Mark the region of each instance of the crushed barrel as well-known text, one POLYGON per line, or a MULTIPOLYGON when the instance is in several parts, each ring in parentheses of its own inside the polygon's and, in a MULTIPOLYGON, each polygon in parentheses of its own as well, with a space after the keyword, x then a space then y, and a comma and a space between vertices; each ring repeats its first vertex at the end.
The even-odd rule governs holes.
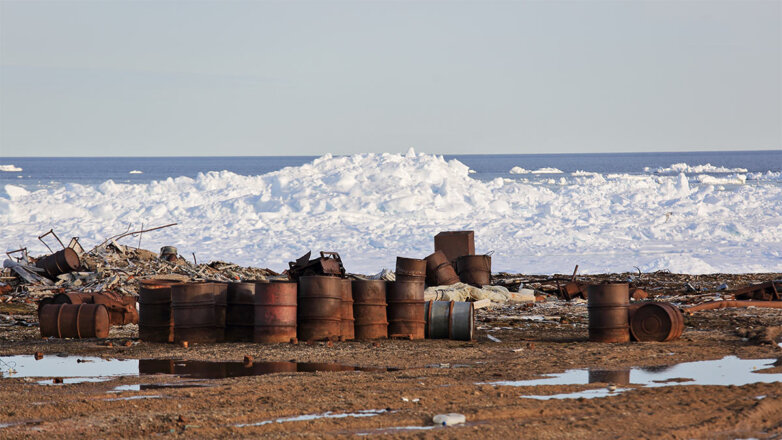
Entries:
POLYGON ((628 283, 614 283, 589 286, 587 304, 589 325, 588 323, 589 340, 595 342, 630 342, 630 335, 628 322, 629 288, 628 283))
POLYGON ((267 283, 256 283, 254 301, 254 326, 253 341, 261 343, 286 343, 297 337, 297 282, 274 281, 267 283))
POLYGON ((407 337, 411 339, 423 339, 425 335, 425 321, 424 281, 402 281, 389 282, 387 288, 387 303, 388 331, 389 337, 407 337))
POLYGON ((98 304, 47 304, 42 307, 39 314, 41 337, 70 338, 107 338, 109 333, 109 316, 105 306, 98 304))
POLYGON ((431 286, 450 285, 458 283, 460 280, 452 264, 447 258, 443 252, 438 250, 425 258, 426 264, 426 284, 431 286))
POLYGON ((299 279, 298 292, 298 326, 297 331, 299 340, 321 340, 339 338, 341 333, 342 309, 342 278, 326 276, 304 276, 299 279))
POLYGON ((354 324, 355 339, 361 340, 387 338, 388 334, 388 325, 386 311, 387 306, 386 299, 386 282, 382 280, 353 280, 352 285, 354 324))

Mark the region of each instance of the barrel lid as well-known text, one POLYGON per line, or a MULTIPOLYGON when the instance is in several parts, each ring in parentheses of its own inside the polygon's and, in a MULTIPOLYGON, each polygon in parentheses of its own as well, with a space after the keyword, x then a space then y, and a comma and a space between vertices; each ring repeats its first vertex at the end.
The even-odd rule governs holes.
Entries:
POLYGON ((81 264, 79 257, 75 250, 71 248, 65 248, 62 252, 66 263, 69 268, 73 271, 78 270, 81 264))
POLYGON ((109 318, 108 309, 102 304, 92 305, 95 307, 94 314, 94 321, 96 337, 99 338, 107 338, 109 334, 109 318))

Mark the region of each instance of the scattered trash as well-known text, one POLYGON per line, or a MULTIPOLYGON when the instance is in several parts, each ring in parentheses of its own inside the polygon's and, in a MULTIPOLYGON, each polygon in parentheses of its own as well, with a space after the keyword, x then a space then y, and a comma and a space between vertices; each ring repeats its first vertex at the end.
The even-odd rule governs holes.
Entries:
POLYGON ((782 293, 782 280, 776 280, 748 286, 741 288, 734 293, 735 298, 739 300, 749 300, 774 301, 780 301, 782 293))
POLYGON ((486 334, 487 338, 493 342, 499 343, 502 342, 501 340, 493 336, 494 335, 486 334))
POLYGON ((466 418, 463 414, 455 413, 450 413, 446 414, 439 414, 434 416, 432 420, 434 424, 438 425, 447 426, 462 424, 466 422, 466 418))
POLYGON ((311 250, 294 262, 289 263, 288 277, 292 280, 298 280, 301 276, 318 275, 326 275, 344 277, 346 272, 341 259, 337 252, 320 252, 320 257, 310 260, 311 250))
POLYGON ((163 246, 160 251, 159 258, 166 261, 173 262, 177 261, 178 255, 178 251, 176 247, 170 246, 163 246))

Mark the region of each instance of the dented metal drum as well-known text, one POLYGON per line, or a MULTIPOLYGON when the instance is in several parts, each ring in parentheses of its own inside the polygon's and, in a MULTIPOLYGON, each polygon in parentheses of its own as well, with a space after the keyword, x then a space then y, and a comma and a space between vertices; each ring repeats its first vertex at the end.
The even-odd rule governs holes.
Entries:
POLYGON ((426 264, 426 284, 431 286, 450 285, 458 283, 460 280, 453 266, 442 251, 439 250, 425 258, 426 264))
POLYGON ((384 338, 388 338, 388 324, 386 310, 387 306, 386 299, 386 282, 382 280, 352 280, 352 291, 354 302, 353 306, 355 339, 363 340, 384 338))
POLYGON ((428 301, 425 305, 426 327, 426 338, 437 339, 472 340, 474 332, 474 306, 472 302, 436 301, 428 301))
POLYGON ((682 314, 679 309, 672 305, 667 303, 657 302, 649 302, 640 306, 631 314, 630 321, 630 330, 632 335, 635 340, 644 342, 648 341, 661 342, 665 342, 677 339, 682 335, 684 327, 684 320, 682 314))
POLYGON ((419 281, 424 282, 426 277, 426 264, 427 266, 426 260, 401 257, 397 257, 396 262, 396 269, 395 273, 397 281, 419 281))
POLYGON ((98 304, 47 304, 41 308, 39 316, 39 324, 42 337, 73 338, 107 338, 109 333, 109 316, 105 306, 98 304))
POLYGON ((176 281, 154 280, 144 280, 140 282, 139 293, 139 318, 138 322, 139 328, 139 337, 142 341, 153 342, 174 342, 174 324, 171 311, 171 285, 180 284, 176 281))
POLYGON ((491 278, 491 257, 488 255, 464 255, 456 259, 456 269, 461 282, 478 287, 490 284, 491 278))
POLYGON ((389 282, 387 286, 387 302, 388 332, 390 337, 408 337, 412 339, 423 339, 425 335, 425 321, 424 281, 400 281, 389 282))
POLYGON ((354 303, 352 293, 352 283, 350 279, 342 279, 342 292, 341 315, 341 335, 344 340, 351 340, 355 339, 354 322, 354 309, 353 307, 354 303))
POLYGON ((323 276, 304 276, 299 279, 298 294, 298 340, 322 340, 339 338, 341 332, 342 310, 342 278, 323 276))
POLYGON ((81 262, 77 253, 71 248, 66 248, 62 250, 42 258, 35 263, 36 267, 44 269, 47 277, 54 279, 59 275, 76 271, 80 268, 81 262))
POLYGON ((297 337, 297 283, 293 281, 276 281, 268 283, 256 283, 254 301, 254 326, 253 341, 261 343, 286 343, 297 337))
POLYGON ((588 290, 589 340, 595 342, 630 342, 630 334, 628 322, 629 288, 628 283, 615 283, 589 286, 588 290))
POLYGON ((225 306, 223 301, 222 314, 222 320, 218 315, 218 301, 219 289, 215 283, 184 283, 171 286, 171 305, 174 324, 174 340, 178 342, 182 341, 195 342, 216 342, 222 340, 224 336, 224 314, 225 306))
POLYGON ((225 341, 245 342, 253 340, 254 324, 254 297, 256 290, 256 282, 236 282, 227 284, 227 291, 225 327, 225 341))

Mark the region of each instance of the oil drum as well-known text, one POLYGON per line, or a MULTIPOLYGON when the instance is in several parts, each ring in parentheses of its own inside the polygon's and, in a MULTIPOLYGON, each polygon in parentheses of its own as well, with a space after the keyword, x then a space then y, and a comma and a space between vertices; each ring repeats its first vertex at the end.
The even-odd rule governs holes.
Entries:
POLYGON ((211 283, 184 283, 172 285, 171 290, 171 306, 174 325, 174 341, 203 342, 216 342, 222 340, 224 336, 224 313, 222 323, 218 317, 217 296, 215 284, 211 283))
POLYGON ((464 255, 457 258, 456 263, 456 269, 461 282, 478 287, 491 284, 491 257, 488 255, 464 255))
POLYGON ((386 299, 386 282, 382 280, 353 280, 352 283, 354 323, 355 338, 361 340, 372 339, 387 338, 388 334, 388 326, 386 310, 387 306, 386 299))
POLYGON ((343 340, 351 340, 355 339, 354 322, 354 311, 353 307, 354 303, 352 293, 352 283, 350 279, 342 279, 342 292, 341 315, 341 336, 343 340))
POLYGON ((268 283, 256 283, 254 301, 254 328, 253 341, 263 343, 286 343, 297 337, 297 283, 293 281, 275 281, 268 283))
POLYGON ((396 280, 401 281, 425 281, 426 275, 426 261, 421 259, 417 259, 401 257, 397 257, 396 262, 396 280))
POLYGON ((298 292, 298 340, 322 340, 339 338, 341 331, 342 312, 343 282, 341 278, 325 276, 304 276, 299 279, 298 292))
POLYGON ((458 283, 460 280, 453 266, 442 251, 439 250, 425 258, 426 264, 426 284, 431 286, 450 285, 458 283))
POLYGON ((171 309, 171 287, 179 282, 174 281, 152 280, 144 280, 140 282, 139 291, 139 337, 142 341, 153 342, 174 342, 174 324, 171 309))
POLYGON ((105 306, 98 304, 48 304, 41 307, 39 318, 40 329, 42 337, 73 338, 107 338, 109 333, 109 317, 105 306))
POLYGON ((426 337, 432 339, 437 339, 472 340, 474 332, 474 306, 472 302, 438 301, 428 301, 425 305, 426 327, 426 337))
POLYGON ((644 342, 648 341, 665 342, 677 339, 683 334, 684 322, 682 314, 679 309, 669 303, 657 302, 647 302, 636 309, 632 314, 630 320, 630 330, 632 335, 635 340, 644 342))
POLYGON ((256 289, 256 282, 236 282, 227 284, 227 294, 225 330, 225 341, 231 341, 244 342, 253 340, 254 324, 254 297, 256 289))
POLYGON ((42 258, 35 263, 36 267, 44 269, 46 276, 53 279, 57 277, 58 275, 76 271, 80 268, 81 262, 77 253, 71 248, 67 248, 42 258))
POLYGON ((387 302, 388 332, 390 337, 408 337, 412 339, 423 339, 425 335, 425 320, 424 281, 402 281, 398 280, 393 282, 389 282, 387 286, 387 302))
POLYGON ((628 322, 629 288, 628 283, 615 283, 611 284, 592 285, 588 287, 588 297, 587 302, 589 323, 588 328, 590 341, 597 342, 630 342, 630 335, 628 322))

